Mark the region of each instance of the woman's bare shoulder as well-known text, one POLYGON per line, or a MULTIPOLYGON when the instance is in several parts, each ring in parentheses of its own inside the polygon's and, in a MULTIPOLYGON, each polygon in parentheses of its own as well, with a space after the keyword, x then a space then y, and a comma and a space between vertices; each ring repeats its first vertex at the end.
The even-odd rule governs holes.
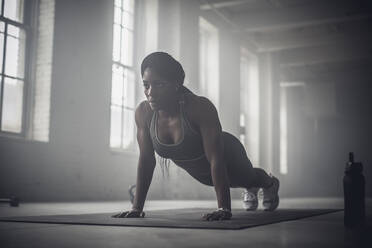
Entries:
POLYGON ((213 103, 207 98, 203 96, 199 96, 194 94, 185 94, 185 101, 186 101, 189 108, 194 110, 195 111, 201 109, 199 108, 203 109, 207 108, 214 107, 213 103))
POLYGON ((144 100, 138 105, 135 112, 135 116, 136 122, 138 126, 142 126, 142 125, 150 123, 153 113, 153 111, 150 106, 147 100, 144 100))
POLYGON ((192 120, 196 121, 203 115, 208 114, 208 112, 215 110, 215 108, 212 102, 207 98, 203 96, 199 96, 194 94, 186 94, 185 96, 185 100, 187 104, 186 110, 188 115, 192 120))

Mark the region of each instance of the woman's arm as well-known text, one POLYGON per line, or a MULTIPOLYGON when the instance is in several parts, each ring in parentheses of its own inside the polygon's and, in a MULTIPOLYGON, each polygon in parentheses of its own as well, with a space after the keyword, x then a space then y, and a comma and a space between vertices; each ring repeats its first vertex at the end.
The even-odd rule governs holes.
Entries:
POLYGON ((218 204, 218 208, 221 208, 231 210, 231 204, 229 182, 224 156, 224 144, 222 138, 222 130, 217 111, 213 104, 206 98, 202 97, 198 97, 196 101, 197 107, 193 108, 197 110, 196 119, 198 125, 202 136, 204 150, 206 157, 210 163, 212 178, 217 197, 218 204))
POLYGON ((146 125, 146 121, 149 116, 150 112, 148 106, 146 106, 146 102, 142 102, 137 108, 135 112, 135 118, 137 129, 137 139, 139 147, 140 152, 137 173, 136 193, 134 199, 132 210, 119 213, 112 216, 118 218, 133 218, 144 217, 144 213, 142 212, 149 187, 151 183, 154 170, 156 163, 154 152, 148 126, 146 125))
POLYGON ((139 158, 137 171, 137 175, 136 192, 132 208, 134 210, 142 211, 143 209, 147 193, 152 180, 154 170, 156 163, 154 152, 148 126, 146 124, 146 119, 148 116, 149 111, 146 105, 146 102, 142 102, 137 108, 135 114, 135 119, 137 127, 137 139, 140 153, 139 158))

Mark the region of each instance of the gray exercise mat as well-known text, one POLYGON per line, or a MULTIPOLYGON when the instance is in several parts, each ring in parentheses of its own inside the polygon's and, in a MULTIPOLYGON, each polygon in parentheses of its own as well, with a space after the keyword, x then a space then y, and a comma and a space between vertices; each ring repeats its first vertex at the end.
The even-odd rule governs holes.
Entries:
POLYGON ((158 210, 146 211, 146 218, 112 218, 113 213, 80 214, 70 215, 54 215, 32 216, 0 217, 0 221, 15 222, 42 223, 86 225, 117 226, 152 227, 181 228, 216 229, 240 229, 280 222, 294 220, 333 212, 340 211, 340 209, 278 209, 273 212, 267 212, 261 210, 250 212, 240 209, 233 209, 233 219, 225 221, 216 221, 210 222, 202 220, 202 214, 210 212, 214 209, 189 208, 187 209, 158 210))

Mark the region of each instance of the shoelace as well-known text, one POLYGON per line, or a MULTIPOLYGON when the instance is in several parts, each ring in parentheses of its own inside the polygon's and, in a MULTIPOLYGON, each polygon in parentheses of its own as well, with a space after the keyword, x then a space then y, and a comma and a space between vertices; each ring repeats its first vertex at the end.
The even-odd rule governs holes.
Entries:
POLYGON ((243 194, 244 200, 249 201, 255 200, 256 199, 256 195, 254 193, 247 191, 243 192, 243 194))
POLYGON ((257 197, 254 193, 248 191, 244 191, 242 194, 243 198, 244 199, 248 201, 253 200, 255 200, 256 197, 258 200, 262 200, 264 198, 264 194, 262 189, 259 189, 257 193, 257 197))

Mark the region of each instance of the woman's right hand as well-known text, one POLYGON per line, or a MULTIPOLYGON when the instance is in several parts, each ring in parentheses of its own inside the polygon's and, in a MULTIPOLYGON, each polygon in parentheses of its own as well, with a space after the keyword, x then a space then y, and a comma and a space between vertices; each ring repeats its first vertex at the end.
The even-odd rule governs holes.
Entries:
POLYGON ((111 216, 114 218, 143 218, 145 216, 145 212, 137 210, 132 210, 128 211, 125 211, 111 216))

